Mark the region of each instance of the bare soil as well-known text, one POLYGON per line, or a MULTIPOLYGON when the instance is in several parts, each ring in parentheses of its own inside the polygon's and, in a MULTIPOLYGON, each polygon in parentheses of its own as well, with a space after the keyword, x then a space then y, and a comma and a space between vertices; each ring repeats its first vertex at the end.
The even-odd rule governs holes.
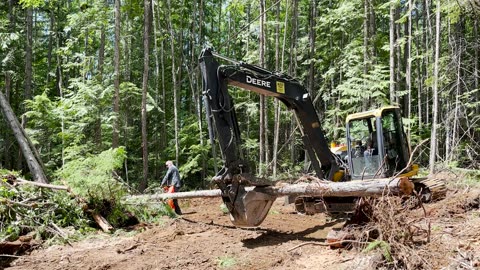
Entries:
MULTIPOLYGON (((280 198, 275 202, 268 216, 259 228, 251 229, 243 229, 232 226, 228 215, 221 212, 221 198, 207 198, 201 199, 186 200, 179 202, 185 215, 175 219, 166 218, 159 224, 138 227, 135 233, 116 235, 99 234, 94 237, 67 245, 58 245, 36 250, 13 261, 7 269, 43 269, 47 270, 60 269, 218 269, 368 269, 376 268, 373 263, 379 257, 377 252, 364 253, 356 249, 333 249, 322 245, 331 229, 341 227, 345 221, 321 214, 311 216, 301 215, 294 212, 293 205, 283 205, 284 199, 280 198)), ((449 191, 447 199, 431 204, 425 205, 425 212, 421 209, 412 210, 412 216, 422 217, 426 212, 431 228, 431 242, 426 245, 426 269, 439 267, 447 269, 474 269, 480 267, 480 227, 479 192, 470 190, 449 191)))

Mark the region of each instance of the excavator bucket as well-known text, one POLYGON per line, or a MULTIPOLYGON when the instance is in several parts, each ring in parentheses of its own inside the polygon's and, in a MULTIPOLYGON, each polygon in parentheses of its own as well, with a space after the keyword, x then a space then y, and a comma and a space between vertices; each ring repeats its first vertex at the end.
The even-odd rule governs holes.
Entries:
POLYGON ((255 189, 249 191, 245 191, 244 187, 241 186, 233 203, 226 203, 227 207, 230 205, 229 209, 230 213, 230 217, 232 222, 235 226, 242 227, 255 227, 260 225, 266 217, 276 197, 271 195, 260 192, 255 191, 255 189))

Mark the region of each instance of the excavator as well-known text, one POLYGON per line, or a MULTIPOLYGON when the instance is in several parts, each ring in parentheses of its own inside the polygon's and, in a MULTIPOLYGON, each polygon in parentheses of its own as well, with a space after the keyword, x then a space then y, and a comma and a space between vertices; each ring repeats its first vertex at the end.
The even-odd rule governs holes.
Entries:
MULTIPOLYGON (((230 85, 280 100, 287 108, 293 111, 298 123, 305 150, 308 154, 311 165, 317 178, 336 182, 355 181, 402 176, 408 177, 426 202, 444 195, 443 183, 423 178, 412 178, 418 173, 418 165, 409 165, 410 150, 403 127, 400 110, 398 106, 387 106, 372 110, 349 115, 346 120, 346 140, 343 153, 333 153, 322 129, 321 123, 309 92, 299 81, 286 74, 270 71, 258 66, 228 58, 216 53, 210 48, 205 48, 201 53, 199 60, 203 84, 203 91, 210 137, 212 142, 216 134, 224 162, 223 166, 212 179, 221 191, 222 200, 228 209, 233 224, 240 227, 257 227, 265 218, 275 198, 256 189, 273 184, 254 176, 242 150, 241 133, 233 100, 227 89, 230 85), (222 66, 217 60, 230 63, 222 66)), ((325 198, 306 196, 296 196, 294 200, 296 210, 301 213, 312 214, 322 212, 347 212, 352 210, 357 197, 325 198)))

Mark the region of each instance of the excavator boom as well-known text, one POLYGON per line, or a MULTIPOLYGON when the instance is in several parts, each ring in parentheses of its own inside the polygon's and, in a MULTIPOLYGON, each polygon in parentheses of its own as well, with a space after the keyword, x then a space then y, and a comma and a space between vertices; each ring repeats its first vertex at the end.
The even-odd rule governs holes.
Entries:
MULTIPOLYGON (((332 180, 334 175, 339 169, 335 157, 330 150, 309 93, 298 81, 285 74, 272 72, 257 66, 235 61, 230 65, 220 65, 215 58, 227 59, 216 54, 209 48, 202 50, 199 60, 203 82, 203 93, 206 105, 209 127, 215 127, 225 164, 213 179, 221 190, 224 203, 230 211, 233 223, 238 226, 257 226, 263 221, 275 197, 251 190, 246 191, 245 186, 263 184, 258 184, 255 177, 251 176, 247 161, 243 158, 241 137, 235 110, 234 103, 227 89, 229 85, 234 86, 260 94, 277 98, 285 104, 289 109, 293 110, 300 125, 305 148, 309 155, 313 167, 319 179, 332 180)), ((209 130, 212 137, 213 132, 209 130)))

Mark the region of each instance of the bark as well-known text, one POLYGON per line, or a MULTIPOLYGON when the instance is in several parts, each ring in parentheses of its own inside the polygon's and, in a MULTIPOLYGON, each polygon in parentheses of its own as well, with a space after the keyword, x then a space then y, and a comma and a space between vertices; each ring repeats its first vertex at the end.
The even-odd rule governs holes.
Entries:
MULTIPOLYGON (((408 13, 407 32, 406 34, 407 38, 405 54, 406 60, 406 84, 408 93, 407 96, 407 115, 408 119, 411 119, 411 112, 412 108, 411 106, 412 102, 411 91, 411 55, 412 33, 412 8, 413 10, 412 4, 413 4, 412 0, 408 0, 408 13)), ((411 134, 410 121, 408 121, 407 128, 407 139, 410 143, 411 134)))
MULTIPOLYGON (((280 123, 280 105, 278 99, 274 99, 274 136, 272 156, 272 174, 274 179, 276 178, 277 170, 277 154, 279 141, 280 123)), ((280 24, 278 23, 275 26, 275 70, 278 71, 279 69, 280 57, 279 59, 280 47, 279 37, 280 35, 280 24)), ((281 5, 277 4, 276 9, 276 22, 280 22, 280 6, 281 5)))
MULTIPOLYGON (((315 0, 313 0, 310 5, 310 10, 309 33, 309 44, 310 48, 309 53, 310 62, 309 69, 309 77, 308 81, 309 81, 308 85, 310 89, 310 93, 312 97, 312 98, 316 96, 315 89, 315 68, 313 58, 314 60, 315 54, 315 41, 316 37, 315 32, 316 22, 316 18, 317 14, 316 7, 317 4, 315 0)), ((320 118, 323 119, 323 115, 321 115, 320 118)))
POLYGON ((26 99, 30 99, 32 94, 32 78, 33 74, 32 67, 33 33, 33 8, 29 7, 26 11, 26 34, 25 57, 25 74, 24 97, 26 99))
POLYGON ((170 35, 170 49, 172 60, 172 75, 173 93, 174 97, 173 98, 174 120, 175 145, 175 150, 176 164, 178 164, 179 150, 179 134, 178 111, 178 94, 177 75, 177 71, 175 53, 175 35, 172 23, 171 12, 170 14, 171 8, 171 1, 169 0, 167 1, 168 9, 168 24, 170 35))
MULTIPOLYGON (((100 32, 99 57, 98 55, 98 79, 100 84, 103 84, 104 63, 105 51, 105 25, 102 25, 100 32)), ((102 146, 102 120, 101 122, 102 115, 102 111, 98 111, 97 114, 95 124, 95 135, 94 140, 97 147, 101 148, 102 146)), ((98 108, 102 107, 98 103, 98 108)))
MULTIPOLYGON (((476 102, 477 104, 480 100, 480 91, 478 91, 479 87, 479 75, 480 75, 478 70, 479 68, 480 47, 477 42, 477 46, 474 46, 474 56, 475 54, 474 61, 474 70, 473 74, 474 78, 474 89, 477 89, 476 96, 476 102)), ((479 21, 478 17, 475 17, 474 20, 474 30, 473 28, 474 34, 474 40, 478 42, 478 29, 479 21)), ((476 105, 476 115, 480 114, 480 106, 476 105)))
MULTIPOLYGON (((369 15, 369 0, 365 0, 363 1, 364 7, 364 20, 363 47, 364 45, 363 51, 364 55, 363 56, 364 63, 363 72, 364 76, 366 76, 369 70, 369 51, 368 53, 369 47, 369 35, 370 37, 369 28, 369 24, 370 20, 369 15)), ((364 100, 363 105, 363 111, 367 110, 367 104, 366 100, 364 100)))
POLYGON ((110 232, 113 228, 105 218, 98 213, 94 212, 92 212, 92 216, 95 221, 104 232, 110 232))
MULTIPOLYGON (((267 131, 268 129, 266 126, 266 101, 264 95, 260 95, 260 102, 259 137, 259 167, 258 169, 259 175, 263 175, 263 171, 264 165, 268 160, 266 157, 266 148, 269 148, 266 144, 267 131)), ((265 0, 260 0, 260 29, 259 44, 260 66, 265 67, 265 19, 264 15, 265 9, 265 0)))
POLYGON ((150 0, 144 0, 144 31, 143 35, 144 55, 144 69, 143 73, 142 94, 141 114, 142 132, 142 146, 143 168, 143 177, 139 185, 139 191, 142 192, 144 191, 148 184, 148 150, 147 127, 147 110, 146 106, 148 89, 149 68, 150 42, 149 36, 150 32, 150 18, 151 4, 150 0))
POLYGON ((459 117, 460 112, 459 112, 461 104, 460 103, 460 97, 463 93, 462 88, 462 57, 463 43, 464 37, 462 36, 463 30, 463 19, 460 19, 456 25, 456 43, 455 41, 456 53, 457 71, 456 86, 454 115, 452 135, 452 144, 451 153, 449 153, 450 159, 456 159, 456 157, 459 141, 459 130, 460 122, 459 117))
POLYGON ((47 62, 47 68, 48 72, 47 74, 46 81, 47 85, 49 84, 50 80, 50 73, 52 62, 53 41, 54 37, 53 34, 55 30, 55 18, 53 10, 53 8, 50 12, 50 23, 48 37, 48 43, 47 62))
POLYGON ((14 114, 2 91, 0 91, 0 105, 2 113, 8 125, 12 131, 20 147, 22 153, 25 158, 30 171, 34 180, 38 182, 44 183, 48 183, 47 178, 43 170, 40 160, 36 159, 34 150, 32 149, 27 137, 25 135, 23 128, 14 114))
POLYGON ((67 186, 59 185, 55 185, 37 182, 34 182, 18 178, 16 178, 15 181, 17 184, 22 185, 31 185, 42 188, 46 188, 56 190, 61 190, 70 191, 70 188, 67 186))
POLYGON ((433 105, 432 109, 433 113, 432 126, 430 142, 429 170, 430 174, 435 174, 435 165, 437 150, 437 133, 438 111, 438 85, 439 75, 438 77, 439 69, 440 43, 440 0, 436 0, 436 20, 435 43, 435 54, 434 63, 433 86, 433 105))
MULTIPOLYGON (((432 26, 430 12, 430 0, 425 0, 425 6, 426 20, 427 30, 425 36, 425 49, 426 55, 425 59, 426 61, 425 66, 426 74, 425 78, 429 78, 430 76, 430 69, 429 67, 431 62, 429 61, 430 51, 429 45, 430 41, 429 37, 433 36, 432 31, 433 33, 432 26)), ((430 117, 430 112, 431 108, 430 106, 430 102, 426 102, 425 105, 425 124, 429 124, 431 120, 430 117)), ((425 92, 426 100, 430 100, 429 91, 429 90, 428 86, 425 90, 425 92)))
POLYGON ((389 42, 390 52, 389 56, 390 78, 390 103, 392 103, 393 104, 397 102, 395 91, 395 2, 391 0, 390 7, 390 23, 389 42))
MULTIPOLYGON (((413 184, 406 177, 391 179, 379 179, 364 181, 334 182, 326 181, 321 181, 317 179, 311 183, 304 183, 281 186, 255 187, 245 187, 246 191, 253 190, 273 196, 301 195, 308 196, 335 197, 380 197, 386 195, 394 195, 411 194, 413 190, 413 184)), ((152 200, 179 199, 185 199, 207 197, 221 197, 221 190, 216 189, 214 190, 205 190, 186 192, 170 193, 166 193, 151 195, 144 195, 130 196, 126 198, 127 201, 152 200)))
MULTIPOLYGON (((293 0, 293 6, 292 17, 291 15, 292 20, 291 39, 289 52, 290 54, 288 72, 289 76, 296 77, 296 69, 297 65, 296 58, 296 52, 298 25, 297 27, 298 21, 298 0, 293 0)), ((290 147, 290 158, 294 161, 299 160, 296 156, 295 140, 291 140, 290 147)), ((297 124, 295 117, 292 117, 290 124, 290 132, 293 133, 297 124)))
MULTIPOLYGON (((154 0, 151 5, 152 21, 152 28, 151 32, 153 32, 153 42, 154 40, 153 49, 153 54, 155 58, 155 69, 154 76, 155 80, 154 81, 155 97, 154 99, 156 104, 160 104, 160 86, 159 77, 160 72, 159 55, 158 45, 157 38, 158 40, 157 23, 157 15, 155 11, 155 5, 159 5, 154 0)), ((161 132, 155 132, 153 135, 154 146, 152 151, 155 153, 153 167, 157 169, 157 163, 161 165, 160 158, 160 154, 161 148, 159 147, 160 141, 159 136, 161 136, 161 132)), ((153 177, 158 179, 160 170, 154 170, 153 177)), ((160 121, 155 121, 156 126, 155 129, 161 130, 160 126, 162 126, 160 121)))
POLYGON ((117 148, 119 145, 119 125, 120 127, 119 120, 120 122, 119 115, 120 91, 120 29, 121 25, 120 6, 121 6, 120 1, 122 0, 115 0, 115 9, 114 13, 115 21, 115 31, 114 38, 115 42, 114 49, 114 90, 113 111, 116 116, 113 121, 112 144, 112 148, 117 148))
MULTIPOLYGON (((163 112, 160 125, 164 127, 166 126, 166 114, 167 110, 166 105, 166 97, 165 74, 165 59, 164 52, 165 54, 165 49, 164 45, 165 39, 161 39, 160 44, 160 60, 161 72, 160 70, 161 76, 161 89, 162 87, 161 96, 162 97, 161 104, 161 108, 163 112)), ((160 132, 160 146, 159 144, 160 149, 164 149, 166 144, 166 132, 167 132, 165 128, 162 128, 160 132)), ((157 16, 158 18, 158 24, 161 25, 161 16, 157 16)), ((160 7, 161 6, 157 5, 157 13, 160 14, 160 7)), ((163 31, 161 31, 161 34, 163 34, 163 31)))
POLYGON ((368 8, 368 4, 369 0, 365 0, 363 1, 364 7, 364 25, 363 41, 364 49, 363 47, 364 59, 364 74, 367 74, 368 70, 368 64, 367 66, 368 60, 368 48, 369 28, 369 21, 368 8))
MULTIPOLYGON (((397 60, 396 71, 396 90, 404 90, 402 82, 403 81, 402 74, 403 65, 402 64, 402 47, 398 44, 396 44, 396 49, 395 51, 397 60)), ((401 27, 399 27, 401 26, 395 27, 396 36, 396 40, 399 40, 401 37, 401 27)), ((395 14, 395 21, 397 21, 398 20, 400 16, 399 11, 399 7, 396 7, 395 14)), ((399 97, 397 97, 397 104, 401 102, 399 97)))

